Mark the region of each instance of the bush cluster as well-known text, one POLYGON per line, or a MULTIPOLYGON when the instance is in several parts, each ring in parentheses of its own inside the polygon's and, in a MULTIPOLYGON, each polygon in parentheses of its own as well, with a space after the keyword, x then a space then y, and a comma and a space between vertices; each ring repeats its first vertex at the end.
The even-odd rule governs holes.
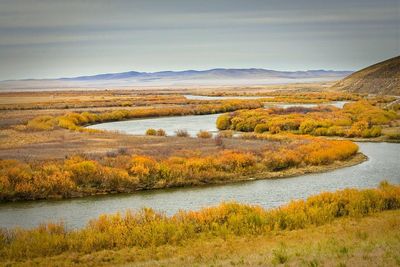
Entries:
POLYGON ((396 112, 392 110, 387 111, 371 104, 365 100, 361 100, 356 102, 346 104, 343 109, 330 107, 284 109, 272 108, 268 109, 240 110, 232 113, 219 116, 216 122, 217 128, 221 130, 228 130, 228 129, 245 132, 252 132, 261 133, 268 132, 274 134, 285 132, 290 132, 300 134, 308 134, 318 136, 333 136, 362 137, 367 138, 380 136, 382 132, 382 125, 386 125, 398 118, 396 112))

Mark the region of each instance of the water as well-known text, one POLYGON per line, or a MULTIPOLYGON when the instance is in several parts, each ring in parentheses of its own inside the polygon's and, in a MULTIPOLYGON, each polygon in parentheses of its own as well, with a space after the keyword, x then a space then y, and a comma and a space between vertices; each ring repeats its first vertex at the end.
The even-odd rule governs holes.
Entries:
MULTIPOLYGON (((128 134, 139 135, 144 135, 147 129, 151 128, 158 129, 164 129, 168 135, 175 135, 175 131, 182 129, 186 129, 191 136, 195 136, 199 130, 205 130, 214 133, 218 131, 216 127, 216 120, 220 114, 213 114, 209 115, 203 115, 181 116, 164 117, 154 118, 139 119, 124 121, 110 122, 93 125, 88 127, 89 128, 103 130, 116 131, 128 134)), ((268 103, 265 107, 273 107, 271 106, 286 108, 295 106, 308 107, 315 107, 319 104, 272 104, 268 103)), ((330 104, 340 108, 348 101, 337 101, 330 104)))
POLYGON ((218 100, 237 99, 253 99, 268 98, 272 98, 272 96, 211 96, 193 95, 184 95, 184 97, 190 100, 218 100))
POLYGON ((144 135, 147 129, 151 128, 158 129, 162 129, 169 135, 175 135, 175 131, 182 129, 186 129, 191 136, 195 136, 200 130, 204 130, 212 132, 217 132, 216 123, 216 119, 221 114, 212 114, 210 115, 202 115, 182 116, 162 117, 158 118, 142 119, 123 121, 103 123, 90 126, 88 128, 113 131, 117 131, 129 134, 138 135, 144 135))
POLYGON ((267 103, 266 102, 265 107, 269 108, 270 107, 279 107, 281 108, 298 107, 313 108, 318 106, 321 105, 330 105, 334 106, 338 108, 343 108, 343 106, 347 103, 349 103, 349 101, 331 101, 333 102, 318 104, 307 104, 289 103, 267 103))
MULTIPOLYGON (((281 103, 267 102, 264 107, 278 107, 285 108, 297 106, 309 108, 317 107, 319 105, 332 105, 339 108, 343 108, 344 104, 348 103, 350 101, 331 101, 333 102, 318 104, 313 104, 291 103, 281 103)), ((238 99, 254 99, 267 98, 271 98, 274 96, 211 96, 191 95, 184 95, 187 99, 192 100, 217 100, 238 99)))
POLYGON ((63 220, 69 228, 76 228, 84 226, 90 219, 98 217, 101 213, 113 213, 130 209, 138 209, 145 206, 153 208, 160 211, 164 211, 168 214, 173 214, 181 209, 190 210, 195 210, 206 206, 215 205, 223 201, 235 200, 242 203, 257 204, 267 208, 277 207, 293 199, 300 199, 324 191, 333 191, 347 187, 362 188, 376 187, 381 180, 385 179, 392 183, 400 184, 400 169, 399 164, 400 144, 380 143, 359 143, 360 149, 370 159, 362 164, 325 173, 311 174, 291 178, 253 181, 214 186, 170 189, 138 192, 133 194, 124 194, 52 201, 37 201, 0 204, 0 227, 33 227, 42 222, 63 220))

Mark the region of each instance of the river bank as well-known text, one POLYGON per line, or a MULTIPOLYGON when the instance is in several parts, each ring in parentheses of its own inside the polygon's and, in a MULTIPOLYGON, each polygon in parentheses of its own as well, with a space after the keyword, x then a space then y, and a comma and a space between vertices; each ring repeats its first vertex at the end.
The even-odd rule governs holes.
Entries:
POLYGON ((338 169, 353 166, 362 163, 368 159, 363 153, 358 153, 345 160, 339 160, 327 165, 308 166, 302 167, 296 167, 278 171, 267 171, 245 175, 235 175, 225 176, 223 180, 214 179, 204 180, 193 180, 183 181, 177 184, 172 184, 168 185, 162 184, 156 185, 150 188, 146 187, 138 187, 134 189, 112 190, 90 189, 78 191, 72 191, 67 197, 64 195, 49 195, 45 197, 38 197, 33 199, 16 197, 14 198, 2 200, 0 203, 21 201, 48 200, 53 200, 71 198, 80 198, 85 197, 118 194, 122 193, 131 194, 141 191, 149 191, 170 188, 178 188, 197 187, 217 185, 222 185, 250 181, 270 179, 278 179, 289 178, 309 174, 314 174, 327 172, 338 169))
MULTIPOLYGON (((63 223, 56 224, 52 223, 28 230, 13 230, 0 232, 0 259, 5 264, 26 262, 47 263, 51 265, 61 259, 65 262, 85 255, 86 261, 74 261, 77 265, 86 263, 90 257, 103 261, 104 265, 139 262, 145 260, 160 260, 156 250, 170 248, 182 252, 190 247, 193 255, 200 255, 205 247, 207 252, 218 242, 237 242, 248 247, 248 241, 274 243, 274 248, 278 248, 276 240, 291 243, 291 239, 281 238, 287 235, 291 237, 307 235, 311 230, 311 235, 298 244, 321 242, 318 250, 321 255, 329 254, 330 249, 336 249, 339 257, 350 254, 349 248, 360 248, 354 244, 368 240, 370 246, 372 240, 377 241, 376 237, 385 232, 389 234, 384 237, 384 241, 396 244, 397 236, 393 234, 400 224, 397 213, 400 206, 399 186, 381 182, 378 188, 361 190, 347 189, 330 193, 322 193, 310 197, 305 200, 297 200, 276 209, 266 210, 258 206, 241 204, 233 202, 225 202, 217 206, 204 208, 198 211, 181 211, 172 216, 167 216, 147 208, 137 212, 126 212, 124 216, 119 213, 114 215, 102 215, 80 230, 68 230, 63 223), (130 257, 122 257, 128 251, 137 251, 130 257), (328 236, 340 243, 326 243, 328 236), (115 257, 109 258, 110 253, 115 257), (366 231, 374 237, 369 236, 366 231)), ((268 261, 273 264, 282 264, 294 259, 301 259, 306 256, 303 245, 294 248, 303 248, 303 253, 294 254, 293 248, 289 249, 281 242, 279 250, 267 250, 273 257, 268 261)), ((234 250, 230 249, 219 255, 232 255, 234 250)), ((396 259, 385 254, 384 261, 396 259)), ((311 259, 305 258, 311 261, 322 260, 320 257, 311 259)), ((395 253, 397 245, 391 251, 395 253)))
POLYGON ((382 264, 389 266, 397 266, 400 248, 397 236, 400 236, 400 210, 382 212, 362 218, 350 218, 340 219, 326 225, 298 230, 272 233, 253 237, 240 237, 214 238, 200 242, 192 241, 185 242, 180 245, 168 245, 152 248, 126 248, 118 250, 106 250, 89 254, 77 253, 65 253, 58 256, 37 258, 32 260, 20 261, 3 261, 0 265, 27 266, 40 264, 47 266, 147 266, 252 266, 272 266, 280 264, 286 264, 292 266, 306 265, 313 266, 337 266, 339 262, 343 266, 378 266, 382 264))

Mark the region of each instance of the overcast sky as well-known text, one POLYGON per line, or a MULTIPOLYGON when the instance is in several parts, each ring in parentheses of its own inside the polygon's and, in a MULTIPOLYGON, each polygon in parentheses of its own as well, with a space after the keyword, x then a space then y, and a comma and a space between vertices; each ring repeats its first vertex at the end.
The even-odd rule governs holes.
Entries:
POLYGON ((147 71, 224 68, 263 68, 281 70, 333 69, 338 70, 354 70, 400 54, 400 0, 292 0, 146 0, 70 0, 66 1, 50 0, 0 0, 0 80, 8 79, 65 77, 134 70, 147 71))

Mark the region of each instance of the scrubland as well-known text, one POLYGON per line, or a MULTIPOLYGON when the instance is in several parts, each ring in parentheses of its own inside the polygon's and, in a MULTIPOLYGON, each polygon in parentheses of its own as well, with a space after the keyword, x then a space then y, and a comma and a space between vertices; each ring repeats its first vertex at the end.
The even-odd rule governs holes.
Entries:
POLYGON ((125 192, 161 188, 233 182, 242 180, 284 177, 311 172, 322 171, 358 163, 366 159, 357 153, 358 147, 350 141, 318 138, 312 136, 364 137, 377 137, 391 128, 390 139, 396 140, 399 114, 395 108, 385 108, 386 104, 394 101, 392 97, 369 97, 341 92, 321 91, 281 91, 277 92, 257 91, 240 92, 233 89, 225 92, 203 92, 204 95, 256 95, 262 98, 255 100, 188 100, 175 92, 163 92, 158 95, 120 91, 103 91, 90 95, 86 92, 14 93, 4 94, 6 98, 13 98, 14 103, 9 103, 7 113, 27 114, 24 122, 17 121, 0 130, 2 142, 0 146, 0 200, 13 200, 76 197, 86 195, 125 192), (216 122, 220 132, 214 139, 208 131, 199 131, 196 138, 190 138, 184 130, 177 131, 176 137, 166 137, 164 129, 148 129, 145 136, 133 136, 90 129, 84 127, 96 123, 141 118, 164 116, 213 114, 223 113, 216 122), (327 103, 337 100, 351 100, 342 110, 328 105, 311 108, 263 108, 263 103, 277 101, 308 103, 327 103), (38 113, 48 115, 31 116, 37 112, 28 111, 31 104, 39 105, 38 113), (114 109, 123 100, 132 101, 130 106, 114 109), (250 132, 234 138, 232 131, 250 132), (56 106, 63 102, 68 103, 68 108, 56 106), (84 107, 86 111, 80 112, 73 107, 84 107), (98 110, 99 105, 106 109, 98 110))
POLYGON ((308 134, 318 136, 360 137, 364 138, 377 137, 381 136, 383 127, 400 127, 399 115, 395 109, 383 109, 378 106, 378 101, 360 100, 359 101, 348 103, 341 109, 331 106, 321 106, 314 108, 294 107, 285 109, 281 108, 260 109, 250 110, 242 110, 228 114, 221 115, 217 120, 217 127, 221 130, 233 130, 245 132, 253 132, 262 133, 267 132, 271 134, 286 132, 301 134, 308 134))
MULTIPOLYGON (((220 144, 214 144, 218 147, 213 153, 203 154, 196 150, 185 153, 174 153, 170 156, 158 158, 144 155, 130 155, 125 151, 100 157, 80 156, 71 156, 64 160, 26 163, 16 160, 0 160, 0 200, 40 199, 49 198, 72 197, 102 193, 131 192, 138 190, 171 187, 219 183, 244 180, 252 178, 275 178, 278 174, 285 177, 285 171, 291 170, 290 175, 297 172, 302 173, 313 170, 312 166, 323 166, 338 162, 345 161, 357 155, 358 146, 350 141, 338 140, 329 140, 306 137, 290 138, 286 137, 281 140, 276 140, 269 146, 265 146, 260 150, 250 150, 226 149, 220 144)), ((363 159, 357 158, 358 162, 363 159)))
MULTIPOLYGON (((209 88, 183 90, 129 91, 120 90, 81 92, 0 93, 0 201, 9 201, 76 197, 172 187, 194 186, 260 179, 289 177, 306 173, 326 171, 359 163, 366 159, 350 139, 382 141, 398 141, 400 134, 399 108, 394 98, 389 96, 372 96, 327 90, 328 84, 294 84, 289 87, 279 85, 259 87, 209 88), (166 136, 166 132, 155 125, 140 136, 86 129, 87 125, 103 122, 162 116, 196 115, 222 113, 216 122, 220 131, 214 136, 209 132, 199 130, 197 136, 189 137, 183 128, 173 136, 166 136), (264 108, 264 103, 303 103, 328 104, 333 101, 351 101, 341 109, 330 106, 319 106, 315 108, 264 108), (181 94, 191 94, 213 96, 258 96, 258 100, 188 100, 181 94)), ((83 229, 69 229, 61 222, 49 222, 33 229, 0 229, 0 266, 113 266, 117 265, 162 266, 273 266, 277 265, 302 266, 368 266, 373 265, 400 266, 400 187, 383 181, 377 189, 347 189, 333 193, 323 192, 304 200, 296 200, 276 209, 266 210, 261 207, 229 202, 195 211, 181 211, 172 216, 146 208, 112 215, 103 215, 91 221, 83 229)))

